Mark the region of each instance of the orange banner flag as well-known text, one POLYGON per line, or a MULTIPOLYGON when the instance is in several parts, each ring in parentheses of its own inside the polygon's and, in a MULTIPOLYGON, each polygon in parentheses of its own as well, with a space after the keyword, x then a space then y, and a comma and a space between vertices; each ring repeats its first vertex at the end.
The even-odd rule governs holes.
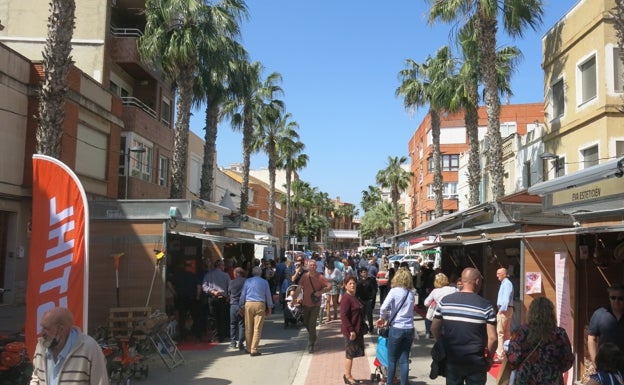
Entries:
POLYGON ((69 167, 55 158, 36 154, 33 157, 33 186, 32 223, 28 275, 27 306, 25 330, 26 336, 26 343, 30 357, 34 354, 42 316, 46 311, 56 307, 66 307, 73 313, 75 324, 88 332, 88 205, 85 192, 78 178, 69 167))

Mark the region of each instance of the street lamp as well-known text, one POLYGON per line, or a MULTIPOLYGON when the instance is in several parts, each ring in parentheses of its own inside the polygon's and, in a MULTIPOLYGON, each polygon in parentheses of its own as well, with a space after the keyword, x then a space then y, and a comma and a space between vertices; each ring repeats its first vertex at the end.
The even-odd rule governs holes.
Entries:
POLYGON ((543 160, 552 160, 553 164, 553 167, 555 171, 555 176, 559 176, 559 172, 563 167, 564 166, 560 164, 560 156, 553 153, 547 152, 543 153, 538 156, 543 160))
POLYGON ((130 172, 129 167, 130 161, 130 157, 132 153, 145 153, 146 151, 145 147, 140 146, 136 146, 134 147, 130 147, 125 155, 126 159, 125 158, 126 163, 125 176, 125 199, 128 199, 128 195, 129 175, 130 172))

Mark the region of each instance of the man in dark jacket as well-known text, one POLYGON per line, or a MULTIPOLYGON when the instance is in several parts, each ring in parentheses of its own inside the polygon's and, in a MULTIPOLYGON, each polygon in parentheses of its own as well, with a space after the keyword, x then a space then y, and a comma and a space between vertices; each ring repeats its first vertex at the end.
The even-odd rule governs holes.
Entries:
POLYGON ((369 331, 374 334, 375 332, 373 328, 373 310, 374 300, 377 290, 376 277, 369 277, 367 268, 364 267, 359 269, 359 277, 356 288, 356 297, 364 303, 367 323, 369 331))

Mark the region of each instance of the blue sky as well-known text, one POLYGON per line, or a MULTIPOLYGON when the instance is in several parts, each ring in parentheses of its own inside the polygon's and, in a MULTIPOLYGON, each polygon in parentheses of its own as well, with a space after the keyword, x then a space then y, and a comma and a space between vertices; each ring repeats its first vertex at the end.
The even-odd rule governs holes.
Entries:
MULTIPOLYGON (((374 184, 377 171, 386 167, 389 156, 407 156, 408 141, 426 114, 426 108, 411 112, 404 109, 402 99, 394 96, 399 83, 398 74, 408 57, 421 63, 443 45, 449 44, 449 25, 429 25, 426 20, 429 5, 423 0, 392 0, 385 2, 365 0, 247 0, 250 17, 243 25, 242 43, 249 52, 251 60, 261 62, 265 68, 265 76, 275 71, 282 75, 283 100, 294 121, 298 122, 301 140, 310 159, 307 168, 300 172, 300 178, 333 198, 359 205, 362 191, 374 184)), ((514 44, 522 50, 523 58, 512 80, 513 96, 510 103, 538 102, 543 100, 541 60, 541 39, 547 30, 576 4, 577 0, 544 0, 544 24, 536 32, 527 31, 522 39, 511 41, 499 33, 498 46, 514 44)), ((220 124, 217 141, 218 165, 223 168, 242 161, 241 146, 242 134, 233 132, 227 121, 220 124)), ((194 111, 190 129, 203 138, 204 109, 194 111)), ((252 168, 267 167, 266 156, 253 155, 252 168)))

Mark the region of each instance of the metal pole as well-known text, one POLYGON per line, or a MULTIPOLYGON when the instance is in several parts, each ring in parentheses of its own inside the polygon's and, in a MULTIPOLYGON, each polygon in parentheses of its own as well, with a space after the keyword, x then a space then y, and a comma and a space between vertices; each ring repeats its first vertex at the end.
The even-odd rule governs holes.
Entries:
POLYGON ((130 155, 130 151, 127 151, 126 155, 125 153, 124 155, 126 159, 125 160, 125 192, 124 199, 128 199, 128 193, 129 173, 129 165, 130 155))

